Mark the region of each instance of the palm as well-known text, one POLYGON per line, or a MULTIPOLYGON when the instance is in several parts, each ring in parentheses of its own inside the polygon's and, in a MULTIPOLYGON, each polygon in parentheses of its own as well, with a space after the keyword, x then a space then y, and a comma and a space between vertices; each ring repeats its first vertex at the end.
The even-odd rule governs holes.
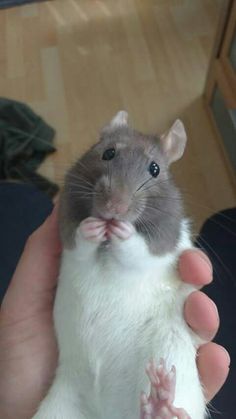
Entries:
POLYGON ((39 313, 32 313, 32 316, 18 322, 4 325, 4 312, 1 319, 2 326, 0 338, 4 345, 1 345, 0 355, 0 368, 1 372, 0 379, 1 397, 4 401, 6 414, 9 419, 15 417, 15 412, 18 412, 17 419, 27 419, 31 417, 47 391, 51 380, 55 371, 57 355, 56 341, 53 330, 51 310, 39 313))
POLYGON ((61 247, 58 233, 57 214, 55 209, 52 214, 40 228, 33 233, 27 243, 1 307, 0 328, 0 417, 6 419, 15 419, 17 414, 17 419, 27 419, 31 418, 48 389, 57 365, 57 348, 53 325, 52 313, 56 286, 57 282, 61 247))

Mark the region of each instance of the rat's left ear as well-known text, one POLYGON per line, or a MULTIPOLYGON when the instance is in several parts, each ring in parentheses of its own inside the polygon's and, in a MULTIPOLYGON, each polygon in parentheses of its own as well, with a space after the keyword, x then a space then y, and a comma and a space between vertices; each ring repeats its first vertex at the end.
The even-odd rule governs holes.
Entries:
POLYGON ((167 158, 169 164, 181 158, 184 152, 185 147, 187 139, 187 137, 185 129, 183 124, 181 120, 177 119, 172 126, 169 131, 165 133, 160 137, 162 150, 163 150, 167 158))

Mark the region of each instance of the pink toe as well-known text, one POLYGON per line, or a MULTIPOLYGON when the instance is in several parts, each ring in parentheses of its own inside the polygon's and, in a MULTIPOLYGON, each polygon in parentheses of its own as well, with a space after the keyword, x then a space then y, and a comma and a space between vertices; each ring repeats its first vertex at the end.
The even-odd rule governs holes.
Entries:
POLYGON ((113 220, 112 225, 121 229, 128 232, 133 233, 135 229, 134 229, 133 225, 129 222, 126 222, 117 220, 113 220))
POLYGON ((113 234, 122 239, 128 239, 130 237, 131 233, 126 230, 124 230, 118 227, 112 225, 110 228, 110 230, 113 234))
POLYGON ((99 235, 101 232, 105 232, 105 228, 103 227, 98 227, 94 228, 83 228, 84 235, 85 233, 88 237, 91 236, 99 235))
POLYGON ((89 229, 97 228, 99 227, 103 227, 105 226, 105 222, 103 221, 92 221, 90 222, 85 224, 84 227, 84 228, 89 229))
POLYGON ((155 369, 154 365, 152 361, 151 361, 147 364, 146 371, 146 372, 152 384, 155 384, 157 380, 156 380, 157 378, 155 369))

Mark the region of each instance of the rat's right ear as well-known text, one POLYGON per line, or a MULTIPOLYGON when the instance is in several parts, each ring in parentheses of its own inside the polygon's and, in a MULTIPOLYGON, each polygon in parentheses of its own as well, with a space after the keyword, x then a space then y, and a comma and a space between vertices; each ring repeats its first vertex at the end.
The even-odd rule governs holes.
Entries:
POLYGON ((169 164, 181 158, 184 152, 185 147, 186 145, 187 137, 185 129, 183 124, 181 120, 177 119, 172 126, 169 131, 163 134, 160 138, 161 146, 164 153, 167 158, 169 164))
POLYGON ((114 128, 122 126, 128 125, 128 113, 125 111, 119 111, 112 119, 109 125, 112 128, 114 128))
POLYGON ((119 111, 112 119, 104 128, 104 130, 111 130, 124 126, 128 126, 128 113, 125 111, 119 111))

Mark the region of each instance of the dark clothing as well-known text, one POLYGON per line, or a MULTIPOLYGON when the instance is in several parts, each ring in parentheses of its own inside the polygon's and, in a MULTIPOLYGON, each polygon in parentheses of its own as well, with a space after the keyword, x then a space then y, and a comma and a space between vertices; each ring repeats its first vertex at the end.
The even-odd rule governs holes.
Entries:
POLYGON ((51 200, 43 193, 33 186, 29 185, 6 182, 0 182, 0 268, 0 303, 7 288, 23 249, 27 238, 37 227, 39 227, 52 210, 53 206, 51 200))
POLYGON ((0 8, 6 8, 18 6, 25 4, 28 4, 34 2, 41 2, 46 0, 0 0, 0 8))

